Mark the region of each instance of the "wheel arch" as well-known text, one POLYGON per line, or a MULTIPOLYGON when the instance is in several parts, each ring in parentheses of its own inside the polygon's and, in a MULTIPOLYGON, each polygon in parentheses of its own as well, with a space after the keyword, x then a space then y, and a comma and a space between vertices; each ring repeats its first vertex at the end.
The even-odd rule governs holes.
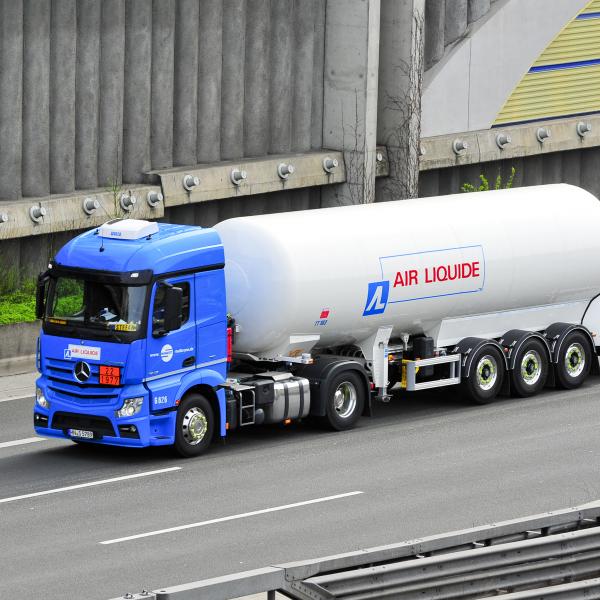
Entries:
MULTIPOLYGON (((584 325, 558 322, 551 325, 547 328, 545 333, 552 355, 552 363, 557 364, 559 355, 565 340, 569 334, 575 331, 581 332, 589 342, 591 351, 593 356, 597 357, 596 347, 592 333, 584 325)), ((600 367, 597 360, 592 360, 591 369, 591 374, 598 374, 600 371, 600 367)))
POLYGON ((370 382, 369 376, 365 368, 361 362, 344 357, 338 360, 334 358, 325 360, 317 360, 312 365, 308 365, 298 370, 295 374, 302 376, 309 380, 311 393, 310 414, 316 416, 325 416, 326 412, 327 392, 328 381, 333 377, 345 371, 352 371, 358 374, 363 385, 364 397, 364 407, 363 414, 370 416, 371 412, 371 405, 370 382))
POLYGON ((508 362, 506 354, 503 347, 499 343, 494 340, 472 337, 468 337, 460 341, 454 348, 452 353, 457 353, 462 355, 461 368, 461 374, 464 379, 470 376, 473 358, 482 347, 489 346, 495 348, 502 356, 505 369, 508 369, 508 362))
POLYGON ((507 369, 512 370, 515 368, 516 358, 524 344, 531 339, 536 339, 541 342, 546 352, 546 357, 551 364, 552 360, 552 352, 547 339, 541 334, 537 332, 513 329, 505 333, 503 337, 499 340, 499 344, 504 348, 507 361, 507 369))
POLYGON ((222 389, 218 391, 211 386, 205 383, 199 383, 188 388, 181 395, 180 403, 186 398, 193 394, 199 394, 205 397, 208 401, 212 408, 217 426, 214 428, 213 437, 224 437, 226 434, 226 427, 224 423, 224 413, 221 408, 221 404, 219 396, 219 392, 223 393, 222 389))

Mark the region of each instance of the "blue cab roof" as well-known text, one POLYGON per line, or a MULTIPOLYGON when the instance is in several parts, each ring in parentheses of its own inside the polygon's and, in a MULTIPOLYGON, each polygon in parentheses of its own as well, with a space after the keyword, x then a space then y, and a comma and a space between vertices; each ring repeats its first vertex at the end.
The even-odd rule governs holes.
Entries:
POLYGON ((97 233, 98 229, 93 229, 78 236, 61 248, 55 257, 55 263, 62 266, 119 272, 124 272, 151 269, 155 275, 197 268, 224 263, 224 249, 218 234, 215 229, 193 226, 158 223, 159 231, 148 238, 133 240, 114 239, 102 237, 97 233))

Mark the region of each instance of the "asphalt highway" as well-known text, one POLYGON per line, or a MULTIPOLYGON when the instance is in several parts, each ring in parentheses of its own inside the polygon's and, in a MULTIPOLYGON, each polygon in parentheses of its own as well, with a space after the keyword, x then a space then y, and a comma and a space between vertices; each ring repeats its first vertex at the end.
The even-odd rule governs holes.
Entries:
POLYGON ((567 392, 551 390, 528 400, 503 399, 489 406, 477 407, 463 403, 455 392, 444 390, 395 398, 389 405, 377 404, 374 418, 363 419, 355 430, 339 433, 325 432, 305 424, 264 427, 233 433, 225 445, 214 445, 209 454, 194 460, 177 459, 166 449, 131 450, 82 446, 58 440, 32 441, 31 413, 33 399, 0 402, 0 598, 105 600, 117 596, 280 563, 328 555, 577 505, 600 499, 600 379, 594 377, 579 390, 567 392))

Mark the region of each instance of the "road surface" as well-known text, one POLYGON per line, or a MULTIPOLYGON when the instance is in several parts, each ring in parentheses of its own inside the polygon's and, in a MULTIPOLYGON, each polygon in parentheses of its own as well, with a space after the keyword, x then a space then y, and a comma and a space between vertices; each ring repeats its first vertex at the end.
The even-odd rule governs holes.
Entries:
POLYGON ((31 425, 32 400, 17 399, 0 403, 0 598, 102 599, 290 561, 323 556, 567 507, 600 499, 600 380, 594 377, 580 390, 568 392, 550 390, 530 400, 504 399, 485 407, 466 405, 454 391, 442 390, 396 398, 388 405, 377 404, 374 418, 363 419, 355 430, 339 433, 325 432, 305 424, 264 427, 233 433, 225 445, 215 445, 205 457, 188 460, 176 459, 168 449, 132 450, 82 446, 60 440, 35 440, 31 425))

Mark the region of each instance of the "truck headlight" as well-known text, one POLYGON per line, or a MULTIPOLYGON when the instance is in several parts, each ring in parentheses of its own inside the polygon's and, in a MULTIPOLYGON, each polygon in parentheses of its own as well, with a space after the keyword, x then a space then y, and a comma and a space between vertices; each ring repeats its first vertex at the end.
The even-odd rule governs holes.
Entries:
POLYGON ((48 400, 46 399, 44 394, 41 388, 37 387, 36 388, 36 403, 41 407, 47 410, 50 408, 50 404, 48 400))
POLYGON ((117 418, 127 417, 131 417, 139 413, 142 407, 143 401, 143 397, 137 397, 135 398, 129 398, 125 400, 122 406, 119 410, 115 412, 117 418))

